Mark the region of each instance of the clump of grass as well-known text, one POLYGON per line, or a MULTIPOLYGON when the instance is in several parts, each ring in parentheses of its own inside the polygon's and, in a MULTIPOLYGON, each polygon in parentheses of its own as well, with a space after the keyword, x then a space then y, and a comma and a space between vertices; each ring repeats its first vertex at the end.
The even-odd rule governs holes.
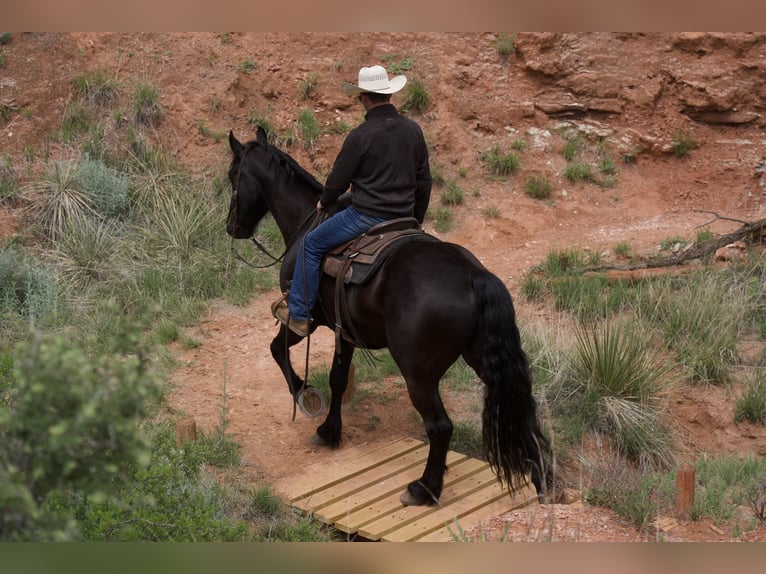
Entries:
POLYGON ((766 482, 766 461, 761 457, 722 456, 718 458, 702 457, 695 462, 697 488, 690 516, 693 521, 707 516, 717 524, 724 523, 733 517, 738 506, 747 501, 747 491, 755 485, 755 493, 758 487, 766 482))
POLYGON ((89 74, 83 74, 76 77, 73 81, 74 88, 81 98, 96 105, 103 106, 112 104, 116 102, 119 95, 119 82, 102 69, 98 69, 89 74))
POLYGON ((484 216, 490 219, 496 219, 500 217, 500 209, 495 206, 489 206, 481 210, 484 216))
POLYGON ((397 75, 412 69, 414 65, 414 59, 406 56, 404 58, 394 54, 388 54, 381 56, 381 60, 386 66, 387 72, 393 75, 397 75))
POLYGON ((734 414, 734 422, 738 423, 746 421, 756 424, 766 424, 766 377, 760 374, 753 379, 747 382, 744 393, 735 401, 734 414))
POLYGON ((568 162, 573 161, 583 147, 583 143, 579 136, 575 135, 571 135, 566 138, 566 142, 563 149, 563 156, 568 162))
POLYGON ((737 281, 735 277, 724 272, 708 272, 691 274, 683 281, 660 284, 654 292, 654 317, 659 320, 668 345, 676 354, 676 358, 693 382, 712 384, 727 383, 731 377, 728 367, 738 361, 737 340, 749 306, 749 298, 745 285, 737 281))
POLYGON ((543 175, 532 175, 525 181, 524 190, 527 195, 536 199, 547 199, 550 195, 553 189, 553 183, 551 182, 543 175))
POLYGON ((626 241, 616 243, 613 249, 614 254, 618 257, 628 259, 631 257, 633 249, 630 243, 626 241))
POLYGON ((447 183, 445 190, 440 193, 440 200, 442 204, 451 206, 463 204, 465 191, 459 186, 455 180, 452 180, 447 183))
POLYGON ((454 226, 454 216, 452 212, 448 207, 441 206, 432 211, 428 211, 429 218, 433 221, 434 228, 437 232, 444 233, 450 231, 454 226))
POLYGON ((678 129, 671 138, 671 150, 676 157, 682 158, 688 156, 692 150, 696 149, 698 145, 690 130, 678 129))
POLYGON ((493 146, 480 154, 480 160, 485 163, 493 174, 501 176, 506 176, 516 172, 520 167, 520 159, 515 153, 502 153, 497 143, 493 146))
POLYGON ((243 73, 248 75, 258 68, 258 64, 254 61, 247 59, 241 63, 237 66, 237 70, 243 73))
POLYGON ((500 33, 493 42, 498 54, 502 59, 506 60, 515 53, 515 33, 500 33))
POLYGON ((86 109, 78 101, 73 101, 68 103, 63 113, 61 127, 59 134, 61 141, 65 142, 69 142, 80 135, 88 132, 91 127, 91 120, 86 109))
POLYGON ((564 175, 566 179, 573 182, 580 181, 594 181, 594 177, 593 170, 590 164, 583 162, 569 163, 565 169, 564 175))
POLYGON ((301 98, 305 100, 310 98, 317 90, 319 83, 319 73, 313 72, 306 75, 299 83, 299 91, 301 98))
POLYGON ((405 98, 400 107, 405 112, 412 110, 418 113, 422 113, 428 106, 430 102, 430 95, 424 82, 419 78, 413 78, 407 85, 405 89, 405 98))
POLYGON ((633 523, 638 529, 644 532, 649 531, 653 522, 659 511, 670 506, 673 500, 668 480, 646 469, 636 470, 625 464, 623 460, 612 453, 600 457, 598 461, 588 459, 584 460, 584 468, 591 482, 585 491, 585 499, 589 504, 610 508, 633 523))
POLYGON ((299 112, 298 121, 298 127, 304 143, 304 147, 309 148, 313 147, 320 135, 321 131, 315 115, 311 110, 304 109, 299 112))
POLYGON ((141 82, 136 85, 133 96, 132 105, 133 118, 135 122, 140 125, 154 126, 161 120, 164 115, 164 110, 160 102, 160 95, 158 89, 154 86, 145 82, 141 82))
POLYGON ((266 133, 268 141, 273 144, 276 134, 271 121, 265 116, 260 113, 255 109, 251 109, 248 115, 247 123, 254 129, 261 127, 266 133))

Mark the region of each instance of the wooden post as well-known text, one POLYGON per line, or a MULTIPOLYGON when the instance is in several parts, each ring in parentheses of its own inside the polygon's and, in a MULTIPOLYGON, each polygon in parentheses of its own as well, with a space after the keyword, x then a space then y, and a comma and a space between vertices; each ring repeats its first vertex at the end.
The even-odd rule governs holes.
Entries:
POLYGON ((355 365, 351 363, 348 373, 347 382, 348 380, 347 386, 342 398, 342 404, 347 404, 352 398, 354 393, 355 387, 355 365))
POLYGON ((695 467, 691 465, 686 465, 678 469, 676 477, 677 495, 677 502, 676 506, 678 511, 685 514, 689 513, 693 507, 695 494, 695 467))
POLYGON ((196 441, 197 435, 196 423, 194 419, 188 418, 177 421, 176 428, 176 435, 177 447, 181 447, 185 443, 189 441, 196 441))

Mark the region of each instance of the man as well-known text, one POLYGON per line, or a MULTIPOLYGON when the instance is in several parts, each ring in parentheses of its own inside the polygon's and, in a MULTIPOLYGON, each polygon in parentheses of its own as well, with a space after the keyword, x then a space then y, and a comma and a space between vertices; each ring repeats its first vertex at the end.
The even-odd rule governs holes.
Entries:
POLYGON ((329 218, 303 237, 300 243, 288 297, 273 304, 273 315, 299 335, 308 336, 312 310, 315 305, 320 281, 322 259, 328 251, 368 231, 372 226, 387 220, 402 217, 415 217, 421 224, 430 201, 431 179, 427 146, 421 129, 418 124, 400 114, 390 100, 392 95, 403 88, 407 80, 402 74, 389 79, 385 68, 378 65, 359 69, 357 85, 345 82, 341 89, 348 95, 357 96, 366 111, 365 122, 349 133, 337 157, 317 205, 318 212, 333 203, 351 186, 351 205, 329 218))

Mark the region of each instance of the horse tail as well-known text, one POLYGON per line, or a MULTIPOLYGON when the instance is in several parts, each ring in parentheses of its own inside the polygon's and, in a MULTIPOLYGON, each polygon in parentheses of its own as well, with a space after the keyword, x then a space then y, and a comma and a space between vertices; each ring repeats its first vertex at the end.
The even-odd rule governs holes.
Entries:
POLYGON ((540 497, 551 481, 551 472, 546 460, 549 456, 550 450, 548 441, 541 431, 538 419, 536 402, 532 392, 532 376, 527 357, 522 348, 520 334, 515 321, 515 312, 510 294, 499 278, 488 272, 473 277, 473 288, 477 296, 480 321, 479 340, 483 342, 479 376, 485 384, 485 398, 483 412, 483 439, 486 458, 499 479, 511 489, 528 484, 527 474, 531 472, 533 482, 540 497))

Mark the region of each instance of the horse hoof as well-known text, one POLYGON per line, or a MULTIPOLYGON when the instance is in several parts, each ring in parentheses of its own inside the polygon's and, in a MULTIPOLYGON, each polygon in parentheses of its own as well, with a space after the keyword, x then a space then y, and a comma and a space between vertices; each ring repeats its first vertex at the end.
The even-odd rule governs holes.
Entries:
POLYGON ((310 437, 310 441, 312 445, 320 447, 325 447, 330 446, 328 442, 327 442, 321 437, 316 433, 315 433, 310 437))
POLYGON ((400 497, 401 503, 405 506, 418 506, 423 504, 417 500, 407 489, 400 497))

